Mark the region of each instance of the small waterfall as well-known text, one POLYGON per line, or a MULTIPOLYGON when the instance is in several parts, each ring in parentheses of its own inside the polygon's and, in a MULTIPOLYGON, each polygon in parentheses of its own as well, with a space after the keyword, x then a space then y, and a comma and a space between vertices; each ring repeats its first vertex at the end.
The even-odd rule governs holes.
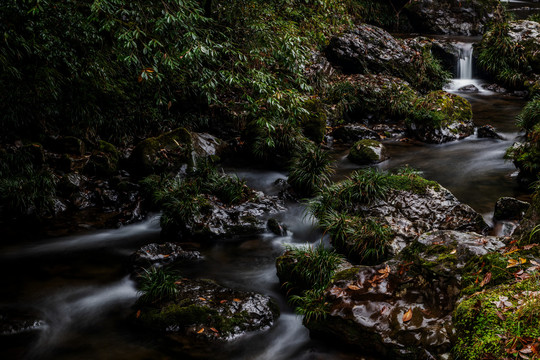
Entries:
POLYGON ((458 79, 472 79, 472 63, 473 43, 463 43, 460 49, 459 57, 458 62, 458 79))

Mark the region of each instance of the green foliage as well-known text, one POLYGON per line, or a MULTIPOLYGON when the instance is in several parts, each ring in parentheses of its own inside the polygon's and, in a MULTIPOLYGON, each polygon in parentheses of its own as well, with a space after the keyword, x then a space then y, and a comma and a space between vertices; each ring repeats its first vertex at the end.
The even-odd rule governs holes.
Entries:
POLYGON ((306 196, 311 196, 322 189, 326 185, 330 183, 330 176, 334 173, 334 169, 332 165, 332 160, 327 152, 323 151, 320 147, 313 147, 305 152, 296 156, 293 161, 288 179, 289 183, 297 193, 306 196))
POLYGON ((328 305, 324 299, 324 291, 328 286, 340 265, 344 262, 344 258, 332 249, 327 249, 321 244, 315 247, 310 246, 306 247, 286 247, 286 251, 278 263, 278 273, 284 273, 292 280, 285 284, 290 290, 305 289, 299 293, 301 294, 290 296, 289 301, 295 308, 296 313, 304 316, 304 322, 308 322, 314 319, 316 320, 325 317, 328 311, 328 305))
POLYGON ((175 283, 178 279, 179 275, 172 271, 161 268, 152 267, 148 269, 144 269, 143 273, 139 275, 140 284, 139 289, 141 295, 137 302, 144 304, 153 304, 166 302, 174 299, 178 291, 177 287, 175 283))
POLYGON ((522 87, 525 76, 529 69, 529 65, 524 52, 524 47, 513 41, 509 34, 509 24, 506 22, 497 22, 492 25, 489 31, 485 33, 482 40, 478 46, 478 64, 486 71, 493 75, 497 80, 510 87, 522 87))
POLYGON ((303 287, 320 290, 324 290, 328 285, 336 271, 344 260, 343 257, 332 249, 327 249, 321 243, 317 246, 297 247, 287 246, 285 256, 287 260, 281 263, 283 268, 279 271, 286 271, 288 276, 293 279, 295 283, 302 284, 303 287), (294 264, 291 267, 290 263, 294 264))
POLYGON ((329 211, 323 217, 319 219, 319 226, 327 233, 331 236, 333 245, 341 252, 347 254, 348 257, 359 261, 362 263, 379 263, 385 259, 387 244, 393 239, 394 233, 388 225, 383 223, 381 219, 367 218, 329 211))
POLYGON ((5 214, 20 216, 30 215, 33 214, 38 216, 51 214, 54 210, 54 199, 56 192, 56 178, 49 168, 45 167, 36 160, 32 150, 33 145, 12 151, 8 151, 0 150, 0 201, 3 205, 5 214))
POLYGON ((536 95, 531 101, 529 101, 518 116, 517 119, 517 124, 521 129, 525 130, 527 134, 540 122, 540 95, 536 95))

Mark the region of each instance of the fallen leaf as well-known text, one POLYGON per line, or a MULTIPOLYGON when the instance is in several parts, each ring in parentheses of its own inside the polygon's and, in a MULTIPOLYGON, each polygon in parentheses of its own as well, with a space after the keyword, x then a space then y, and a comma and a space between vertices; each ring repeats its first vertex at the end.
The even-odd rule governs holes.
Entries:
POLYGON ((205 329, 203 328, 202 328, 198 331, 196 332, 199 334, 203 333, 205 329))
POLYGON ((360 288, 358 286, 354 285, 348 285, 347 288, 354 291, 360 290, 360 288))
POLYGON ((138 310, 136 314, 136 318, 138 319, 139 318, 141 314, 141 310, 138 310))
POLYGON ((233 301, 236 302, 241 302, 241 300, 237 298, 234 298, 233 301))
POLYGON ((455 249, 451 251, 450 254, 456 254, 457 250, 455 249))
POLYGON ((215 333, 218 333, 218 330, 212 327, 209 329, 215 333))
POLYGON ((222 300, 221 299, 220 304, 226 303, 228 301, 226 300, 222 300))
POLYGON ((487 272, 480 284, 480 287, 482 287, 489 283, 490 282, 492 277, 492 273, 491 272, 487 272))
POLYGON ((202 297, 199 297, 199 300, 204 301, 208 301, 204 298, 202 297))
POLYGON ((407 322, 411 320, 412 318, 412 309, 410 308, 403 316, 402 320, 404 321, 402 322, 407 322))
POLYGON ((505 321, 506 320, 504 316, 501 312, 497 311, 496 310, 496 315, 503 321, 505 321))

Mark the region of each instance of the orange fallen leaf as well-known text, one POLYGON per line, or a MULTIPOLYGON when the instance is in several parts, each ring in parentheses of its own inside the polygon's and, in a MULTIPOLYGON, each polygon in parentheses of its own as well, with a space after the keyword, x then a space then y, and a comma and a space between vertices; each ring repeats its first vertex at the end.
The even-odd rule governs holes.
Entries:
POLYGON ((202 301, 207 301, 205 298, 201 297, 198 298, 202 301))
POLYGON ((205 329, 203 328, 202 328, 198 331, 196 332, 199 334, 203 333, 205 329))
POLYGON ((360 288, 358 286, 354 285, 348 285, 348 289, 355 291, 360 290, 360 288))
POLYGON ((241 302, 241 300, 237 298, 234 298, 233 301, 236 302, 241 302))
POLYGON ((215 333, 218 333, 218 330, 212 327, 209 329, 215 333))
POLYGON ((226 300, 222 300, 221 299, 220 304, 226 303, 228 301, 226 300))
POLYGON ((490 282, 492 277, 492 273, 491 272, 487 272, 480 284, 480 287, 482 287, 489 283, 490 282))
POLYGON ((141 310, 138 310, 136 314, 136 318, 138 319, 139 318, 141 314, 141 310))
POLYGON ((403 315, 403 319, 402 317, 403 322, 407 322, 411 320, 412 318, 412 308, 411 308, 403 315))

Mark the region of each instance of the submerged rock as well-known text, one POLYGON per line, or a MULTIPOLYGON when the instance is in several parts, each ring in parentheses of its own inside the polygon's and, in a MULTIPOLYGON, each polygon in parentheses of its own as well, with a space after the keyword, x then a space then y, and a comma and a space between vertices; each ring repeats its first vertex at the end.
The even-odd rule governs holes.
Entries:
POLYGON ((504 140, 504 137, 503 137, 497 133, 494 127, 490 125, 486 125, 479 127, 477 130, 477 134, 478 138, 490 138, 504 140))
POLYGON ((177 283, 178 292, 174 300, 156 307, 152 306, 141 308, 138 313, 138 322, 146 328, 167 334, 174 339, 188 338, 209 341, 226 341, 234 339, 253 331, 268 329, 273 325, 279 315, 279 310, 276 304, 270 297, 255 293, 236 290, 223 287, 210 280, 199 280, 179 279, 177 283))
POLYGON ((446 0, 419 0, 411 2, 405 6, 404 12, 410 20, 413 27, 416 31, 432 34, 457 35, 465 35, 469 36, 482 34, 487 23, 493 19, 495 9, 500 2, 496 0, 470 0, 466 1, 446 0))
POLYGON ((457 91, 463 93, 478 93, 479 91, 479 90, 475 85, 471 84, 459 88, 457 91))
POLYGON ((365 139, 360 141, 356 142, 350 150, 348 157, 351 161, 357 164, 362 165, 367 165, 372 164, 379 163, 388 159, 388 153, 386 149, 383 144, 374 140, 365 139))

